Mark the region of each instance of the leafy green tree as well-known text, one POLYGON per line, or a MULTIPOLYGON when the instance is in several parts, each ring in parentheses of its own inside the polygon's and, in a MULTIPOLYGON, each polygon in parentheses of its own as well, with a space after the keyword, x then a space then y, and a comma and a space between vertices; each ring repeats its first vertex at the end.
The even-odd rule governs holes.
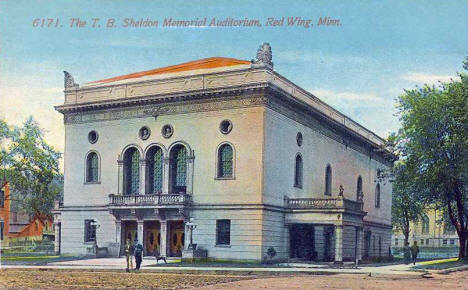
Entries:
MULTIPOLYGON (((452 81, 435 86, 426 86, 406 91, 399 98, 399 116, 402 126, 398 134, 398 147, 404 159, 414 167, 414 176, 413 185, 421 199, 428 204, 436 205, 445 212, 456 229, 460 243, 459 258, 467 258, 468 221, 468 77, 464 74, 459 74, 461 79, 452 81)), ((465 67, 468 68, 468 58, 465 62, 465 67)))
POLYGON ((43 132, 31 116, 25 122, 21 128, 10 129, 4 120, 0 122, 1 134, 5 137, 0 140, 2 143, 2 170, 6 176, 11 188, 13 197, 19 209, 29 214, 30 216, 42 219, 49 215, 55 200, 62 190, 60 182, 61 178, 58 161, 61 155, 49 145, 44 140, 43 132))
POLYGON ((414 180, 418 178, 415 175, 414 168, 409 164, 403 161, 401 161, 392 168, 393 182, 392 211, 392 222, 394 229, 400 230, 404 236, 404 245, 409 246, 410 224, 417 222, 422 215, 424 210, 424 205, 418 195, 418 190, 415 185, 414 180))

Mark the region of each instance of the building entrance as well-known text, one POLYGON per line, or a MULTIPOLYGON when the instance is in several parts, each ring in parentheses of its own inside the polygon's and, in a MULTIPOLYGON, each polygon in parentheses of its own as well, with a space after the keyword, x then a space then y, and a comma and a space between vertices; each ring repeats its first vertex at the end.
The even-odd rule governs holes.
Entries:
POLYGON ((182 221, 170 221, 169 225, 170 229, 169 240, 170 238, 170 255, 178 257, 182 255, 182 251, 184 247, 184 241, 185 237, 184 230, 184 222, 182 221))
POLYGON ((161 240, 160 229, 160 225, 159 221, 148 221, 144 223, 145 241, 145 254, 148 255, 153 256, 157 254, 160 254, 160 246, 161 240))
POLYGON ((290 258, 295 258, 307 260, 315 260, 317 257, 317 252, 315 251, 315 247, 314 226, 310 224, 292 224, 290 231, 290 258))

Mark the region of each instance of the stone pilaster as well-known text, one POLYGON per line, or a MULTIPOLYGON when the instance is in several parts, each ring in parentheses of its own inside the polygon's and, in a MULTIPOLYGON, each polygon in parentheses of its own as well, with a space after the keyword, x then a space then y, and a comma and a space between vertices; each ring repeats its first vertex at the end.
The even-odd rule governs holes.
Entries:
POLYGON ((168 233, 168 224, 167 220, 161 220, 160 223, 160 238, 161 236, 160 245, 160 256, 163 257, 167 257, 168 249, 168 239, 167 241, 168 233))
POLYGON ((140 170, 139 189, 139 194, 142 195, 146 194, 146 170, 147 164, 146 159, 141 159, 140 162, 140 170))
POLYGON ((362 260, 363 244, 363 228, 361 227, 357 227, 356 230, 356 261, 358 261, 362 260))
POLYGON ((162 193, 164 194, 168 194, 169 192, 170 185, 169 174, 170 159, 169 157, 165 157, 164 159, 163 157, 163 176, 162 193))
POLYGON ((124 189, 124 180, 123 163, 124 163, 123 160, 119 160, 117 161, 118 165, 118 187, 117 191, 118 195, 123 195, 124 189))
POLYGON ((335 228, 335 263, 342 263, 343 261, 343 226, 341 225, 336 225, 335 228))
POLYGON ((143 246, 144 249, 144 221, 142 220, 137 220, 137 234, 138 240, 143 246))

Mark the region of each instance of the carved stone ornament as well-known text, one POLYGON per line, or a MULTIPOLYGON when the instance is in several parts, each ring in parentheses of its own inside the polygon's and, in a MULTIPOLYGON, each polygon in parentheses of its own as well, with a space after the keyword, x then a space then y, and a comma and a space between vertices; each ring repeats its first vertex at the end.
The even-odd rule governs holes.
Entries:
POLYGON ((262 44, 257 51, 256 58, 254 62, 256 64, 264 64, 273 67, 272 56, 272 52, 270 44, 265 42, 265 43, 262 44))
POLYGON ((64 71, 64 85, 65 89, 76 87, 80 86, 76 83, 75 83, 74 79, 71 75, 71 74, 66 71, 64 71))
POLYGON ((339 190, 339 196, 342 197, 344 192, 344 188, 343 185, 340 185, 339 190))
POLYGON ((167 124, 163 126, 161 132, 162 136, 167 139, 168 138, 170 138, 173 134, 174 130, 172 126, 168 124, 167 124))

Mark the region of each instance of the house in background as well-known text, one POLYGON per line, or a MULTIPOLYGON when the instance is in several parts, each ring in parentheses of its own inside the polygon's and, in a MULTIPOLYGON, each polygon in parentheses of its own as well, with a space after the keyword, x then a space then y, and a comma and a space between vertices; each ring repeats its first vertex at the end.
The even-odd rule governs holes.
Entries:
POLYGON ((276 253, 275 259, 299 259, 332 261, 359 260, 364 256, 387 256, 390 250, 392 185, 378 181, 378 172, 392 165, 393 157, 384 147, 384 140, 273 70, 271 47, 265 42, 257 51, 256 59, 251 61, 222 57, 213 57, 78 85, 70 74, 65 72, 65 103, 55 108, 64 115, 65 131, 64 176, 64 204, 54 211, 58 235, 56 251, 78 255, 92 254, 96 246, 108 248, 110 254, 119 255, 127 238, 141 241, 146 255, 179 256, 190 250, 190 225, 196 223, 192 241, 213 259, 250 260, 259 261, 267 259, 269 253, 276 253))
MULTIPOLYGON (((452 223, 443 221, 443 212, 437 209, 431 208, 426 208, 422 217, 418 222, 410 224, 410 231, 409 242, 411 246, 415 240, 420 248, 420 255, 422 258, 453 257, 458 255, 459 241, 455 228, 452 223)), ((392 237, 392 248, 396 255, 397 254, 401 253, 404 246, 404 235, 399 231, 395 231, 392 237)))
POLYGON ((2 248, 18 245, 24 245, 28 243, 28 241, 49 240, 53 240, 54 238, 53 221, 51 217, 44 220, 41 220, 37 218, 32 219, 29 215, 17 210, 16 201, 12 196, 8 182, 3 182, 0 192, 0 236, 2 243, 2 248))

